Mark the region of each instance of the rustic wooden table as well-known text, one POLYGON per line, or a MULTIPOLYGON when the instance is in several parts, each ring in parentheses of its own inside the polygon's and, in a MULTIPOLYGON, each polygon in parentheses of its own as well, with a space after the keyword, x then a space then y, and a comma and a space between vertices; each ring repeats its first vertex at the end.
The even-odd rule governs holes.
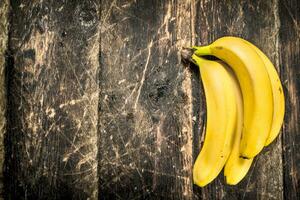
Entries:
POLYGON ((233 0, 220 1, 216 0, 121 0, 100 0, 70 1, 36 0, 32 1, 12 0, 0 0, 0 9, 0 165, 5 164, 0 170, 0 182, 1 196, 7 199, 182 199, 300 199, 300 127, 299 116, 300 76, 300 2, 296 0, 243 1, 233 0), (224 35, 240 36, 254 43, 266 53, 276 66, 282 80, 286 99, 286 113, 281 135, 256 158, 246 178, 237 186, 226 185, 222 174, 211 184, 202 189, 192 184, 192 167, 203 140, 203 127, 205 120, 205 99, 197 69, 182 65, 179 50, 185 46, 207 44, 224 35))

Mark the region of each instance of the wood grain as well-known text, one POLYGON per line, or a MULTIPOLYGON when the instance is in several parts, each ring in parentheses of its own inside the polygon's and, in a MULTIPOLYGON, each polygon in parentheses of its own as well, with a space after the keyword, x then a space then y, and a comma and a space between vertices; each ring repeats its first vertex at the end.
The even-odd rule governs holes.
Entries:
POLYGON ((5 60, 6 60, 7 47, 8 35, 8 27, 9 21, 8 17, 9 11, 9 1, 7 0, 3 0, 5 1, 0 1, 0 199, 3 199, 3 175, 4 153, 4 135, 6 131, 6 82, 5 75, 6 69, 5 71, 6 64, 5 60))
MULTIPOLYGON (((195 15, 196 39, 196 44, 201 45, 209 44, 219 37, 229 35, 242 37, 250 41, 259 47, 262 51, 266 53, 275 65, 279 68, 279 56, 278 51, 280 22, 278 12, 278 4, 277 0, 269 1, 220 1, 210 0, 208 1, 200 1, 196 2, 195 7, 196 11, 195 15)), ((273 144, 266 148, 260 155, 256 157, 249 172, 239 185, 235 186, 230 186, 226 185, 222 173, 213 183, 202 189, 198 188, 194 190, 200 198, 207 199, 283 199, 282 157, 281 142, 280 136, 273 144)), ((196 147, 200 149, 201 145, 196 147)))
POLYGON ((299 101, 300 93, 300 78, 299 74, 300 52, 300 5, 299 1, 293 0, 288 1, 284 0, 279 0, 279 12, 281 21, 280 34, 280 62, 282 73, 281 78, 284 84, 284 91, 286 98, 286 105, 285 122, 283 128, 283 149, 284 183, 284 195, 285 199, 300 199, 300 123, 299 119, 300 109, 299 101))
POLYGON ((9 114, 6 153, 6 199, 97 199, 97 132, 98 110, 98 76, 99 64, 98 60, 99 50, 99 1, 35 1, 12 1, 12 17, 10 46, 13 57, 13 62, 9 68, 9 81, 8 92, 9 114))
POLYGON ((180 48, 191 44, 190 21, 190 3, 183 1, 143 1, 102 1, 101 21, 101 67, 100 86, 101 90, 100 103, 100 173, 100 191, 102 199, 191 199, 193 194, 191 174, 192 162, 192 133, 191 82, 189 69, 181 65, 180 48))

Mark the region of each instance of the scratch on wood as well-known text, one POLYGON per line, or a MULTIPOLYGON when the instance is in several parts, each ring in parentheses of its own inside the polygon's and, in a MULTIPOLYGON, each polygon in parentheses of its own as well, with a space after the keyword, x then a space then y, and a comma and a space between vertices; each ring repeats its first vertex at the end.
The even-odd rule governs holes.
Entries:
POLYGON ((183 80, 182 87, 183 91, 184 91, 188 98, 183 110, 185 118, 185 121, 182 126, 182 130, 181 131, 185 139, 186 143, 182 145, 183 153, 183 169, 187 174, 187 179, 186 179, 184 184, 183 185, 183 195, 186 196, 192 196, 192 186, 193 182, 192 179, 193 157, 192 149, 193 139, 192 135, 193 135, 192 119, 193 115, 192 100, 192 92, 191 87, 192 89, 190 70, 185 69, 184 74, 185 79, 183 80))
POLYGON ((8 27, 9 23, 8 19, 9 7, 9 1, 7 0, 3 0, 5 1, 0 2, 0 199, 3 199, 3 192, 4 194, 3 187, 3 175, 4 153, 4 135, 6 131, 6 94, 5 67, 6 63, 5 63, 7 50, 8 34, 8 27))
MULTIPOLYGON (((161 131, 162 126, 164 122, 164 118, 165 118, 162 113, 159 118, 160 118, 160 120, 159 125, 158 123, 156 130, 157 128, 156 135, 156 144, 158 152, 161 153, 161 146, 163 138, 161 131)), ((157 162, 158 161, 154 162, 157 163, 157 162)))
POLYGON ((153 43, 152 39, 151 42, 149 44, 147 48, 148 48, 148 53, 144 68, 142 75, 142 77, 140 81, 140 84, 137 95, 134 105, 134 109, 136 110, 137 109, 137 105, 140 97, 141 91, 142 88, 144 83, 147 70, 149 63, 151 52, 152 47, 153 43))
POLYGON ((280 42, 279 33, 281 25, 279 13, 279 0, 275 0, 277 1, 274 3, 273 11, 274 19, 274 34, 273 34, 275 38, 274 37, 275 49, 275 53, 274 57, 276 58, 275 61, 275 66, 277 70, 279 73, 280 75, 280 68, 279 51, 280 53, 279 44, 280 42))
POLYGON ((292 21, 296 31, 296 34, 299 35, 300 33, 300 27, 298 22, 299 22, 296 18, 291 11, 290 7, 286 5, 286 2, 284 1, 280 1, 284 6, 287 11, 288 14, 292 21))

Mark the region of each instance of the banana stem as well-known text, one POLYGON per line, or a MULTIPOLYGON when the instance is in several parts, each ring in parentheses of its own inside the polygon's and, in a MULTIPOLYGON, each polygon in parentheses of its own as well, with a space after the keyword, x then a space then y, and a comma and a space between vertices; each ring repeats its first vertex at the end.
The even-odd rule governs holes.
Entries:
POLYGON ((195 55, 200 56, 211 55, 211 49, 209 45, 207 46, 200 46, 202 47, 194 46, 192 47, 194 51, 194 54, 197 54, 195 55))
POLYGON ((208 60, 202 57, 197 56, 195 53, 194 53, 191 58, 194 64, 199 65, 199 67, 202 63, 207 61, 208 60))

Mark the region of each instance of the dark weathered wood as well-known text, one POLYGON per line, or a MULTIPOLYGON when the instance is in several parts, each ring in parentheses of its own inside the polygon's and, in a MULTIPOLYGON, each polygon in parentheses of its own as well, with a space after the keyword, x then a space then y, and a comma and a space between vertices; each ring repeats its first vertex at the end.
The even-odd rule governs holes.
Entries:
POLYGON ((281 77, 284 83, 284 90, 286 98, 286 106, 285 121, 283 129, 283 155, 284 177, 284 195, 285 199, 300 199, 300 117, 299 119, 300 111, 299 99, 300 97, 300 76, 299 72, 300 56, 300 2, 296 0, 279 0, 279 12, 281 24, 280 31, 280 62, 282 74, 281 77))
POLYGON ((107 199, 191 199, 193 194, 191 174, 192 164, 192 133, 191 86, 189 69, 181 65, 180 48, 191 44, 190 19, 190 3, 185 1, 156 1, 142 0, 140 1, 102 1, 101 22, 101 71, 100 86, 101 90, 100 103, 100 148, 99 181, 101 197, 107 199))
MULTIPOLYGON (((277 68, 279 65, 278 47, 279 41, 279 29, 280 25, 278 13, 278 0, 268 1, 224 1, 210 0, 196 2, 195 7, 195 14, 196 44, 201 45, 209 44, 216 39, 222 36, 228 35, 239 36, 244 38, 252 42, 262 49, 270 58, 277 68)), ((248 174, 242 182, 236 186, 226 186, 222 173, 213 183, 202 189, 196 187, 195 191, 199 197, 206 199, 283 199, 283 193, 282 167, 281 148, 281 140, 280 136, 275 142, 264 150, 255 160, 248 174)), ((198 149, 202 148, 198 145, 198 149)))
POLYGON ((9 114, 6 153, 6 199, 97 199, 97 132, 98 110, 98 73, 99 63, 98 59, 99 51, 99 1, 38 1, 12 1, 12 17, 10 45, 14 62, 9 66, 9 88, 8 92, 9 114))
POLYGON ((8 29, 8 23, 9 1, 7 0, 3 0, 1 1, 0 2, 0 199, 4 198, 3 197, 3 175, 4 153, 4 136, 6 129, 6 95, 5 66, 5 56, 7 51, 8 29))

